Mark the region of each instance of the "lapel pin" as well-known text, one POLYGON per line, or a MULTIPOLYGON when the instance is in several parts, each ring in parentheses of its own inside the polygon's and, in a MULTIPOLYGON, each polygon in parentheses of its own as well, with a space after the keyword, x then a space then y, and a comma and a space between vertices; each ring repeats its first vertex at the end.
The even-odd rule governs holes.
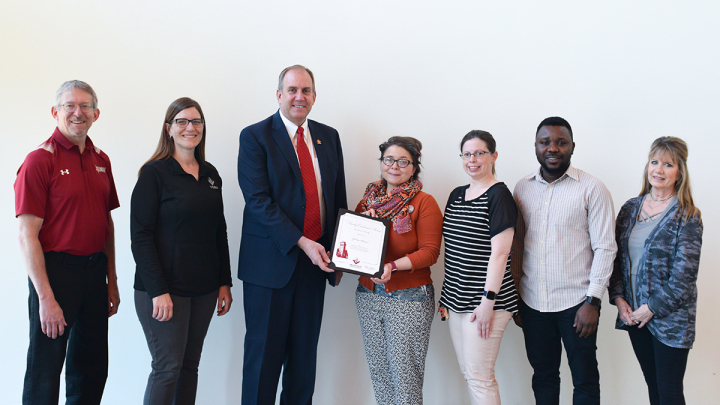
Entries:
POLYGON ((322 145, 321 140, 317 139, 316 141, 318 145, 321 145, 321 143, 322 145))

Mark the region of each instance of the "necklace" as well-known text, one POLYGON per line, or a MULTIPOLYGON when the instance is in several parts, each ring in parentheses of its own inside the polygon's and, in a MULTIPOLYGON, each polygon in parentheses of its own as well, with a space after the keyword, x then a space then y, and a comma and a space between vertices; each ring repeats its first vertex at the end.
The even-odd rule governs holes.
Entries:
POLYGON ((656 202, 662 202, 666 201, 671 198, 676 194, 674 193, 673 193, 666 197, 661 199, 658 199, 654 198, 651 192, 649 192, 648 195, 650 198, 652 200, 656 202))

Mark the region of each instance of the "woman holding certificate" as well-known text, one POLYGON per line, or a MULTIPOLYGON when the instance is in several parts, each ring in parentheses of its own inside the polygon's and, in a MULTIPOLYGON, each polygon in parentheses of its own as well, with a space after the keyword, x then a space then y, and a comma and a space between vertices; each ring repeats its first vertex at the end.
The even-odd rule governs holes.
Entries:
POLYGON ((377 404, 421 404, 425 361, 434 309, 434 293, 429 267, 436 262, 439 255, 442 229, 442 214, 435 199, 422 191, 422 184, 418 179, 420 172, 421 142, 411 137, 392 137, 379 146, 381 179, 368 185, 355 211, 392 221, 384 262, 384 270, 381 278, 360 277, 356 295, 356 302, 369 369, 377 404))
POLYGON ((450 332, 460 368, 468 384, 471 405, 500 405, 498 385, 495 379, 494 368, 502 337, 513 313, 517 312, 518 297, 510 270, 510 251, 518 214, 514 199, 506 185, 495 178, 496 142, 489 132, 474 130, 465 135, 460 145, 463 168, 470 178, 470 184, 458 187, 451 194, 446 205, 443 232, 445 240, 445 278, 439 303, 442 320, 448 320, 450 332))

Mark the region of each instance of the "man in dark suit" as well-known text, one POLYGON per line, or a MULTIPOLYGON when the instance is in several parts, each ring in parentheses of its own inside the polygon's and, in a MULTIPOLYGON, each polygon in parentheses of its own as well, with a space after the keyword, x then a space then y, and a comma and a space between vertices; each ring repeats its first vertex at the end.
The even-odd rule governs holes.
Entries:
POLYGON ((239 277, 243 282, 246 328, 242 390, 242 404, 274 404, 280 373, 283 369, 281 404, 311 404, 315 381, 317 348, 324 302, 325 280, 336 286, 341 275, 328 268, 328 254, 339 208, 347 208, 347 203, 342 152, 338 132, 331 127, 306 119, 316 99, 314 76, 310 70, 300 65, 285 68, 280 74, 277 95, 280 110, 265 120, 245 128, 241 133, 238 163, 238 177, 245 201, 239 263, 239 277))

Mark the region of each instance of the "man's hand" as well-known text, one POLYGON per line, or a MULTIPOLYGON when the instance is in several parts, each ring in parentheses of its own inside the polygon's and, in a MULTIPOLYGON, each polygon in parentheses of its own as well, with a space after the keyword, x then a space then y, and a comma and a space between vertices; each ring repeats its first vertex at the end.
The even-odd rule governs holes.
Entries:
POLYGON ((59 336, 63 336, 66 324, 64 317, 63 312, 56 300, 52 297, 47 299, 39 299, 39 313, 42 332, 52 339, 55 339, 59 336))
POLYGON ((233 300, 231 291, 230 290, 230 286, 226 285, 220 287, 218 292, 217 311, 217 316, 221 316, 227 313, 230 309, 233 300))
POLYGON ((108 317, 110 317, 117 313, 120 302, 120 298, 118 286, 116 281, 109 281, 107 286, 108 290, 108 317))
POLYGON ((517 312, 512 317, 514 322, 518 327, 522 328, 522 319, 519 312, 517 312))
POLYGON ((586 301, 577 311, 573 327, 576 327, 576 331, 580 336, 582 338, 587 338, 596 332, 599 318, 599 309, 586 301))
POLYGON ((329 273, 335 272, 334 270, 327 267, 327 265, 330 261, 329 256, 322 245, 303 236, 295 244, 302 249, 313 264, 318 266, 322 270, 329 273))
POLYGON ((170 320, 173 315, 173 303, 169 293, 166 293, 152 298, 153 306, 153 313, 152 317, 157 320, 161 322, 170 320))

